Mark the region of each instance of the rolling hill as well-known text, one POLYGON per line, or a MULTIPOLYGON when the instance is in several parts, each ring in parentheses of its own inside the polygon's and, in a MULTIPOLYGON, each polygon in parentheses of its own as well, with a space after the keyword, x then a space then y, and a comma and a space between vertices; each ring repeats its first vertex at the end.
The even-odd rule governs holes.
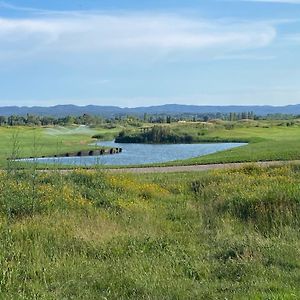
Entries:
POLYGON ((68 115, 72 115, 76 116, 84 114, 98 115, 106 117, 129 114, 137 115, 141 115, 145 113, 152 114, 164 114, 175 115, 184 113, 189 114, 216 113, 227 113, 234 112, 239 113, 247 111, 252 111, 257 115, 265 116, 264 115, 281 113, 282 114, 289 114, 300 115, 300 105, 276 106, 203 106, 191 105, 169 104, 164 105, 146 107, 124 108, 113 106, 107 106, 89 105, 85 106, 67 105, 59 105, 48 107, 37 106, 31 107, 24 107, 12 106, 0 107, 0 116, 21 115, 25 115, 30 114, 35 115, 48 116, 63 117, 68 115))

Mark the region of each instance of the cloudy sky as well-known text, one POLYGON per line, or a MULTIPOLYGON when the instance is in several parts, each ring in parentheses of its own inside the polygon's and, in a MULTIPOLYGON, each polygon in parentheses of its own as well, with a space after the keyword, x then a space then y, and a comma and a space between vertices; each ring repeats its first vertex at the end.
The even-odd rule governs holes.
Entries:
POLYGON ((173 103, 207 105, 258 104, 284 105, 300 103, 300 0, 153 0, 149 1, 131 0, 9 0, 0 2, 0 105, 41 105, 45 106, 70 103, 82 105, 89 104, 126 106, 131 107, 173 103))

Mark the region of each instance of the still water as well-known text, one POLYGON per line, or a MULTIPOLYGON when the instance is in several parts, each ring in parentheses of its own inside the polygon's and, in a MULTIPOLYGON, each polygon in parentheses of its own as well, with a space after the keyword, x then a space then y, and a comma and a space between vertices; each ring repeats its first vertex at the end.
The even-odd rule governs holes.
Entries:
POLYGON ((155 163, 160 163, 193 158, 226 150, 246 145, 245 143, 224 143, 202 144, 165 144, 161 145, 145 144, 118 144, 113 141, 97 142, 97 146, 118 147, 123 149, 122 153, 111 155, 88 157, 74 157, 52 158, 40 158, 35 160, 40 163, 51 164, 76 165, 77 166, 90 166, 98 164, 105 165, 137 165, 155 163))

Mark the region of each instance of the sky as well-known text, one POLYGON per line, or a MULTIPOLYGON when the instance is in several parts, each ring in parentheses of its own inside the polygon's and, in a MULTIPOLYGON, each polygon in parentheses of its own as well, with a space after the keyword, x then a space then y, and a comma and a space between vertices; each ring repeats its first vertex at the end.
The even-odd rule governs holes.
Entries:
POLYGON ((60 104, 85 105, 89 104, 128 107, 159 105, 170 103, 204 105, 284 105, 300 103, 300 0, 153 0, 149 1, 133 0, 0 0, 0 106, 16 105, 21 106, 50 106, 60 104))

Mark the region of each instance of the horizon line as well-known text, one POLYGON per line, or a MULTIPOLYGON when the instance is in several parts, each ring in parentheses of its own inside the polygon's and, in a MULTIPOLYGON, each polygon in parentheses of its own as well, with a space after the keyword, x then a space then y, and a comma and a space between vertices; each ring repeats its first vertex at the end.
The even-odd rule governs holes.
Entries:
POLYGON ((153 107, 174 106, 186 106, 207 107, 276 107, 276 108, 292 106, 299 106, 300 104, 300 103, 292 104, 281 105, 261 104, 262 105, 254 104, 243 104, 239 105, 235 104, 221 104, 215 105, 201 104, 193 104, 171 103, 167 103, 154 105, 138 106, 126 106, 110 105, 104 104, 106 105, 96 104, 90 104, 82 105, 69 103, 68 104, 64 104, 42 105, 31 105, 33 106, 25 105, 5 105, 1 106, 0 104, 0 109, 3 108, 9 108, 13 107, 20 108, 34 108, 38 107, 43 108, 51 108, 61 106, 72 106, 82 108, 90 106, 105 107, 111 107, 123 109, 149 108, 153 107))

